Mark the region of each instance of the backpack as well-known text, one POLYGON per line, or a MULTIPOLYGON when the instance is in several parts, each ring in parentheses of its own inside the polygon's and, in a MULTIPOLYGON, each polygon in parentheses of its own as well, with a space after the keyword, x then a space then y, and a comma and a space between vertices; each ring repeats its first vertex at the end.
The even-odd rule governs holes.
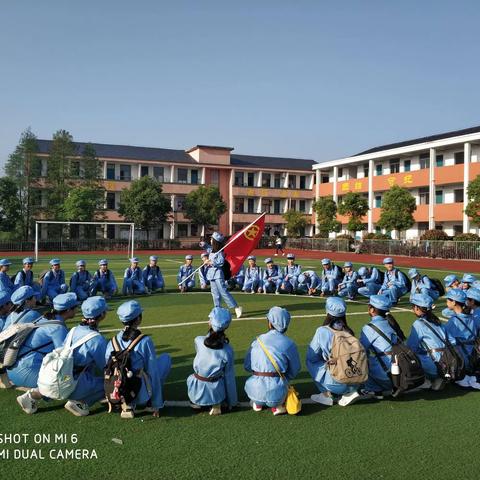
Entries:
MULTIPOLYGON (((152 267, 149 265, 148 265, 144 268, 146 268, 147 277, 149 275, 152 267)), ((159 273, 159 269, 160 271, 158 264, 156 267, 155 265, 155 269, 157 276, 159 273)))
POLYGON ((425 380, 425 374, 420 360, 416 354, 407 346, 400 342, 396 344, 392 343, 389 337, 379 328, 371 323, 366 324, 382 337, 386 341, 391 345, 392 358, 398 365, 400 373, 397 375, 392 375, 390 370, 376 350, 372 347, 371 349, 378 360, 382 368, 392 381, 393 389, 392 397, 396 397, 406 391, 414 389, 423 384, 425 380))
POLYGON ((328 366, 329 371, 333 379, 342 384, 361 384, 366 382, 368 378, 368 367, 367 356, 365 350, 357 338, 345 331, 339 331, 327 326, 331 330, 334 335, 328 366))
POLYGON ((104 370, 104 389, 109 408, 108 412, 117 411, 123 406, 131 404, 138 394, 142 385, 142 380, 141 375, 135 374, 131 369, 131 364, 130 353, 135 347, 146 335, 141 334, 131 341, 127 348, 122 350, 115 336, 111 340, 113 348, 104 370))
MULTIPOLYGON (((107 281, 110 281, 110 273, 111 273, 109 269, 107 269, 106 273, 107 281)), ((96 274, 99 279, 101 278, 101 273, 99 269, 98 271, 97 269, 96 274)))
POLYGON ((435 336, 441 340, 445 347, 441 354, 440 360, 436 362, 432 354, 432 349, 429 349, 427 344, 426 346, 427 351, 436 365, 439 376, 450 382, 461 381, 465 376, 465 363, 463 358, 448 340, 448 338, 442 338, 430 324, 426 320, 421 320, 432 332, 435 336))
POLYGON ((16 278, 19 272, 20 274, 21 272, 22 280, 23 284, 25 284, 26 276, 26 272, 22 269, 15 274, 11 276, 10 277, 11 282, 14 283, 16 278))
POLYGON ((400 281, 400 279, 402 275, 405 280, 405 284, 407 289, 407 291, 411 291, 412 284, 410 279, 408 278, 409 277, 399 270, 397 270, 398 275, 397 276, 397 277, 400 281))
POLYGON ((337 267, 337 271, 336 278, 335 278, 339 283, 342 282, 344 274, 343 273, 341 268, 336 265, 332 261, 332 268, 333 268, 337 267))
MULTIPOLYGON (((473 348, 468 360, 469 360, 469 372, 473 375, 480 371, 480 336, 470 329, 466 323, 462 319, 456 315, 453 316, 458 319, 467 330, 473 335, 475 339, 473 342, 473 348)), ((460 345, 466 355, 467 355, 467 351, 463 345, 460 345)))
POLYGON ((225 257, 224 262, 222 267, 223 275, 224 273, 224 278, 225 280, 229 280, 232 277, 231 266, 228 260, 225 257))
MULTIPOLYGON (((78 279, 79 275, 79 272, 77 271, 76 273, 75 271, 71 278, 69 284, 69 285, 71 289, 73 277, 76 276, 78 279)), ((89 282, 88 278, 89 276, 91 280, 91 276, 88 270, 85 270, 86 276, 87 274, 87 280, 85 281, 89 282)))
POLYGON ((445 293, 445 289, 442 283, 439 279, 433 278, 430 279, 430 280, 435 290, 437 290, 439 294, 439 296, 444 296, 446 292, 445 293))
POLYGON ((383 284, 385 277, 385 272, 377 269, 378 274, 378 284, 383 285, 383 284))
POLYGON ((74 378, 74 360, 73 356, 74 350, 96 336, 101 335, 97 332, 91 332, 73 344, 72 345, 73 334, 77 327, 71 329, 65 340, 64 345, 56 349, 44 356, 38 377, 38 390, 45 397, 57 400, 67 400, 76 387, 78 380, 74 378))
POLYGON ((44 285, 43 284, 45 277, 51 270, 43 270, 39 275, 39 284, 42 285, 44 285))

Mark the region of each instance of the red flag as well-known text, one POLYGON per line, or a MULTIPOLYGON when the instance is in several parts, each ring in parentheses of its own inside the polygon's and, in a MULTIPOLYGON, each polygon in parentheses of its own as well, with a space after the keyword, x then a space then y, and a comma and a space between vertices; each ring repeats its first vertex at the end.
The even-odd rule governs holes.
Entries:
POLYGON ((265 213, 264 213, 252 223, 238 232, 230 238, 224 249, 224 253, 226 258, 230 264, 232 276, 236 275, 247 258, 250 254, 257 246, 263 234, 265 226, 265 213))

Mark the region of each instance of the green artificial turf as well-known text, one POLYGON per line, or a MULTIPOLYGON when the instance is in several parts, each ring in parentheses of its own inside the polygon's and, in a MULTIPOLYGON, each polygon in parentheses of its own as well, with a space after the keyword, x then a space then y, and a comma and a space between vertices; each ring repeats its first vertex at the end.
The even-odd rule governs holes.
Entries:
MULTIPOLYGON (((239 478, 246 479, 323 478, 330 479, 477 478, 480 465, 477 452, 480 394, 450 386, 443 391, 408 395, 396 400, 360 402, 345 408, 306 405, 297 417, 275 417, 268 411, 257 413, 243 408, 216 418, 181 407, 166 407, 158 420, 140 411, 134 420, 121 420, 118 415, 108 415, 102 405, 97 404, 86 418, 77 418, 65 411, 61 402, 43 403, 37 414, 28 416, 22 413, 14 399, 20 392, 0 390, 0 433, 30 433, 27 444, 0 446, 0 471, 2 477, 46 479, 59 478, 74 479, 106 478, 173 479, 239 478), (86 460, 2 460, 1 451, 7 448, 12 456, 14 449, 40 449, 47 458, 50 450, 80 448, 95 449, 98 459, 86 460), (79 443, 55 443, 35 445, 33 435, 42 434, 77 434, 79 443)), ((138 299, 145 308, 143 326, 170 325, 165 328, 144 329, 154 340, 158 353, 169 352, 173 358, 173 367, 164 389, 166 400, 188 400, 185 379, 192 371, 194 337, 206 332, 207 315, 212 306, 210 293, 176 293, 175 280, 181 256, 161 257, 159 263, 167 282, 167 294, 156 294, 138 299), (184 326, 178 323, 205 322, 184 326)), ((314 333, 323 320, 324 299, 298 296, 253 295, 234 292, 238 302, 244 307, 244 318, 231 324, 228 335, 236 354, 237 383, 240 401, 247 400, 243 388, 247 376, 243 368, 243 357, 252 340, 266 329, 265 314, 272 305, 285 306, 293 316, 288 335, 295 340, 301 353, 303 369, 294 383, 304 399, 316 391, 304 364, 306 348, 314 333)), ((365 301, 359 298, 359 302, 349 302, 349 323, 357 334, 368 320, 365 301)), ((413 318, 405 298, 394 313, 405 332, 409 332, 413 318)), ((101 325, 102 331, 121 328, 114 312, 123 299, 115 298, 108 303, 112 310, 101 325)), ((110 256, 110 265, 119 283, 127 261, 119 256, 110 256)), ((64 270, 70 278, 76 256, 62 256, 64 270)), ((301 265, 320 271, 320 260, 299 259, 301 265)), ((36 273, 46 268, 48 259, 44 258, 35 267, 36 273)), ((90 272, 96 269, 96 258, 87 257, 90 272)), ((423 270, 435 277, 442 278, 447 272, 423 270)), ((15 272, 22 260, 17 258, 10 271, 15 272)), ((143 266, 148 256, 140 256, 143 266)), ((444 302, 440 301, 437 308, 443 308, 444 302)), ((280 257, 278 264, 287 262, 280 257)))

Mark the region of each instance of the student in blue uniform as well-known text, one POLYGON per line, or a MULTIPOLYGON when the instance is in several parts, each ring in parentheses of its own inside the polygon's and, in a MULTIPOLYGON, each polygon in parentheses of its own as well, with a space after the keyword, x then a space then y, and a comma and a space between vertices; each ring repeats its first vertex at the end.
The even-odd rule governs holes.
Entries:
POLYGON ((242 290, 245 280, 245 268, 242 264, 238 272, 227 281, 227 285, 230 290, 234 290, 237 286, 240 290, 242 290))
POLYGON ((249 293, 262 293, 262 273, 261 268, 257 266, 256 261, 256 257, 252 255, 247 257, 248 265, 245 271, 245 279, 242 291, 249 293))
POLYGON ((144 267, 143 272, 143 279, 145 287, 151 292, 155 292, 157 290, 163 291, 165 286, 164 278, 160 269, 158 265, 158 256, 153 255, 149 257, 149 264, 144 267))
POLYGON ((51 270, 46 273, 42 281, 41 296, 42 300, 47 296, 51 303, 56 295, 67 292, 68 288, 65 279, 65 274, 61 267, 60 260, 57 258, 50 260, 51 270))
POLYGON ((470 309, 471 313, 474 317, 476 330, 480 333, 480 289, 473 287, 467 290, 466 295, 467 297, 466 304, 470 309))
POLYGON ((208 264, 210 267, 207 271, 207 278, 210 282, 210 287, 214 305, 216 307, 220 307, 223 300, 229 308, 234 308, 236 313, 237 319, 241 317, 243 309, 237 303, 226 287, 223 269, 225 258, 223 251, 221 251, 224 241, 224 236, 219 232, 213 232, 211 239, 211 245, 207 247, 207 251, 209 254, 208 264))
POLYGON ((338 295, 342 297, 347 297, 351 300, 355 299, 358 289, 358 284, 357 282, 358 278, 358 274, 353 269, 353 263, 348 261, 344 263, 343 271, 344 269, 344 276, 341 282, 338 286, 338 295))
POLYGON ((266 267, 263 272, 262 283, 263 294, 272 293, 279 294, 279 289, 282 282, 282 277, 279 268, 273 261, 270 257, 264 260, 266 267))
POLYGON ((86 271, 86 264, 85 260, 78 260, 76 263, 77 270, 72 276, 70 280, 70 291, 75 293, 79 301, 81 302, 86 299, 90 295, 92 288, 92 284, 93 280, 91 275, 87 269, 86 271))
POLYGON ((221 404, 226 404, 230 409, 238 403, 234 364, 234 352, 225 333, 231 322, 231 315, 229 310, 221 307, 216 307, 209 313, 209 331, 207 335, 196 337, 194 342, 196 354, 193 364, 194 373, 187 378, 188 395, 193 408, 210 407, 209 415, 221 415, 221 404))
POLYGON ((445 327, 433 313, 433 301, 430 296, 422 294, 416 294, 412 296, 411 303, 413 307, 413 312, 417 318, 413 323, 409 337, 407 341, 407 346, 419 357, 426 376, 426 381, 420 388, 430 388, 433 390, 439 390, 443 388, 445 384, 445 379, 440 377, 437 368, 436 364, 440 359, 442 350, 438 351, 436 350, 445 348, 445 343, 439 339, 447 339, 454 345, 455 339, 448 335, 445 327))
POLYGON ((195 287, 195 279, 193 274, 194 270, 192 263, 193 261, 193 255, 185 255, 185 264, 179 267, 179 271, 177 275, 177 281, 179 290, 183 293, 190 291, 195 287))
POLYGON ((476 280, 476 278, 474 275, 466 273, 467 274, 464 274, 461 280, 461 284, 460 288, 461 288, 464 290, 468 290, 476 280))
POLYGON ((18 271, 15 277, 14 282, 14 290, 22 286, 27 285, 31 287, 40 294, 41 288, 40 284, 34 281, 34 276, 32 268, 35 261, 32 257, 27 257, 23 259, 23 266, 22 270, 18 271))
POLYGON ((421 275, 419 271, 415 268, 411 268, 408 272, 408 276, 411 281, 411 290, 410 297, 416 293, 421 293, 427 295, 431 297, 433 301, 437 300, 440 296, 438 291, 427 275, 421 275))
POLYGON ((210 281, 207 278, 207 271, 210 267, 207 262, 208 258, 208 253, 204 252, 200 255, 200 257, 202 264, 198 271, 198 275, 200 287, 202 290, 206 290, 210 285, 210 281))
POLYGON ((268 332, 261 335, 251 344, 244 361, 244 369, 253 375, 246 380, 245 391, 251 401, 253 410, 257 412, 266 407, 271 408, 274 416, 286 413, 285 402, 288 389, 288 383, 299 373, 301 366, 298 350, 293 340, 285 335, 290 322, 290 314, 286 309, 275 306, 270 309, 267 315, 268 327, 268 332), (259 343, 259 340, 274 359, 280 371, 286 379, 281 378, 259 343))
POLYGON ((8 292, 3 290, 4 291, 0 291, 0 332, 2 331, 7 317, 10 312, 13 305, 11 301, 11 296, 8 292))
POLYGON ((379 291, 382 283, 380 279, 380 273, 376 267, 367 267, 363 266, 358 269, 358 274, 357 283, 359 287, 358 290, 358 294, 368 298, 372 295, 376 295, 379 291))
POLYGON ((337 288, 339 283, 340 271, 338 267, 332 263, 330 259, 325 258, 321 261, 323 269, 321 277, 321 285, 320 290, 322 295, 320 296, 333 295, 337 292, 337 288))
POLYGON ((321 281, 317 274, 312 270, 307 270, 299 275, 297 289, 300 292, 306 293, 310 296, 315 295, 321 286, 321 281))
POLYGON ((145 294, 146 292, 144 283, 142 270, 139 266, 139 259, 136 257, 132 257, 130 260, 130 266, 125 269, 122 293, 124 296, 129 295, 141 294, 145 294))
POLYGON ((353 336, 353 332, 347 324, 346 315, 346 305, 343 299, 336 297, 329 297, 326 302, 326 318, 323 325, 317 329, 313 337, 307 350, 306 361, 307 368, 315 383, 320 393, 311 396, 311 400, 326 406, 333 406, 333 395, 337 395, 341 397, 338 403, 342 406, 346 406, 360 398, 358 391, 359 385, 349 385, 337 382, 331 375, 328 368, 328 362, 331 356, 331 352, 334 334, 331 329, 346 331, 353 336))
POLYGON ((460 286, 460 282, 457 277, 457 276, 453 274, 449 274, 444 278, 444 282, 445 290, 448 291, 449 289, 453 289, 461 287, 460 286))
POLYGON ((14 285, 8 273, 10 268, 11 262, 7 259, 0 259, 0 291, 5 291, 10 294, 14 291, 14 285))
POLYGON ((93 276, 91 294, 92 296, 96 296, 98 292, 101 292, 104 296, 107 299, 111 298, 118 290, 118 286, 115 277, 113 273, 108 267, 108 261, 105 259, 103 259, 98 262, 99 268, 94 274, 93 276))
POLYGON ((5 320, 3 330, 5 330, 10 326, 19 322, 24 323, 33 322, 41 316, 38 311, 32 309, 36 306, 37 298, 37 294, 30 286, 23 286, 14 291, 11 296, 11 301, 13 306, 9 314, 5 320))
POLYGON ((394 267, 394 259, 388 257, 383 260, 386 270, 383 284, 378 293, 380 295, 387 295, 390 299, 392 305, 396 305, 401 296, 407 293, 408 289, 405 274, 394 267))
POLYGON ((296 292, 298 287, 298 279, 302 271, 301 266, 295 263, 295 256, 293 253, 289 253, 286 255, 287 261, 287 266, 283 267, 281 274, 282 276, 282 282, 280 286, 280 293, 288 293, 292 294, 296 292))
MULTIPOLYGON (((121 418, 134 418, 135 409, 139 406, 145 406, 155 417, 159 417, 159 410, 164 407, 163 386, 171 368, 171 357, 166 353, 157 356, 155 346, 150 336, 144 336, 132 350, 129 357, 133 374, 142 376, 142 385, 134 403, 124 406, 121 413, 121 418)), ((143 310, 138 302, 133 300, 121 304, 117 310, 117 314, 124 327, 115 337, 121 350, 125 350, 141 333, 139 327, 142 321, 142 314, 143 310)), ((106 350, 105 359, 107 363, 114 348, 110 340, 106 350)))
POLYGON ((457 351, 463 356, 467 375, 461 380, 456 382, 460 387, 469 388, 480 389, 480 385, 475 375, 476 372, 472 371, 469 358, 472 352, 474 343, 479 334, 477 322, 475 318, 471 313, 471 309, 466 305, 467 299, 467 295, 465 291, 460 289, 452 289, 446 294, 447 306, 453 312, 449 319, 446 328, 447 333, 454 338, 457 346, 457 351))

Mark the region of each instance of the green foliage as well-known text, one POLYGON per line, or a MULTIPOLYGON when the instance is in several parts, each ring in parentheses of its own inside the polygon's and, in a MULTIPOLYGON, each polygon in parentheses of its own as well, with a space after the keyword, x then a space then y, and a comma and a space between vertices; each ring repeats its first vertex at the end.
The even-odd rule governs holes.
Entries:
POLYGON ((455 241, 480 241, 480 236, 474 233, 464 233, 456 235, 453 239, 455 241))
POLYGON ((99 180, 102 176, 102 165, 96 155, 96 151, 91 143, 87 143, 84 148, 82 155, 81 165, 83 170, 82 178, 88 183, 100 184, 99 180))
POLYGON ((85 222, 99 220, 102 215, 98 210, 100 204, 103 198, 103 191, 96 188, 87 186, 80 186, 70 190, 66 199, 63 205, 63 218, 68 221, 76 221, 85 222))
POLYGON ((363 239, 366 240, 390 240, 391 238, 391 236, 387 234, 377 233, 371 232, 364 235, 363 239))
POLYGON ((380 228, 383 228, 389 231, 396 231, 401 232, 406 230, 413 226, 415 222, 413 217, 413 213, 416 209, 416 204, 415 199, 411 193, 405 188, 394 185, 391 189, 384 194, 380 218, 377 224, 380 228))
POLYGON ((321 238, 328 238, 328 234, 331 232, 336 232, 340 231, 341 225, 336 218, 337 210, 337 206, 332 197, 322 197, 313 203, 313 211, 316 213, 318 229, 318 236, 321 238))
POLYGON ((7 232, 15 232, 19 226, 17 223, 20 218, 21 212, 21 205, 18 196, 18 187, 16 181, 8 177, 0 178, 0 231, 7 232))
POLYGON ((133 181, 128 189, 123 189, 120 196, 120 201, 119 212, 127 221, 134 222, 138 228, 146 229, 148 235, 149 230, 156 226, 160 225, 166 221, 171 210, 171 202, 162 193, 162 185, 156 179, 146 176, 133 181))
POLYGON ((294 238, 297 238, 301 236, 304 229, 310 223, 308 217, 304 214, 300 212, 293 210, 289 210, 283 214, 283 217, 287 223, 286 226, 288 235, 294 238))
POLYGON ((442 230, 432 229, 434 230, 428 230, 421 235, 420 240, 448 240, 449 236, 442 230))
POLYGON ((365 226, 361 218, 366 215, 369 209, 368 206, 368 200, 361 194, 353 192, 349 192, 343 197, 341 202, 338 206, 338 214, 350 217, 347 225, 347 229, 354 234, 355 232, 364 230, 365 226))
POLYGON ((226 212, 227 208, 218 188, 213 185, 205 186, 201 185, 198 189, 194 190, 187 195, 185 199, 184 206, 185 216, 191 220, 195 224, 204 226, 206 230, 210 226, 218 224, 219 217, 226 212))
POLYGON ((472 221, 475 225, 480 226, 480 174, 475 179, 471 181, 468 187, 467 193, 468 197, 468 203, 465 209, 465 213, 472 221))

